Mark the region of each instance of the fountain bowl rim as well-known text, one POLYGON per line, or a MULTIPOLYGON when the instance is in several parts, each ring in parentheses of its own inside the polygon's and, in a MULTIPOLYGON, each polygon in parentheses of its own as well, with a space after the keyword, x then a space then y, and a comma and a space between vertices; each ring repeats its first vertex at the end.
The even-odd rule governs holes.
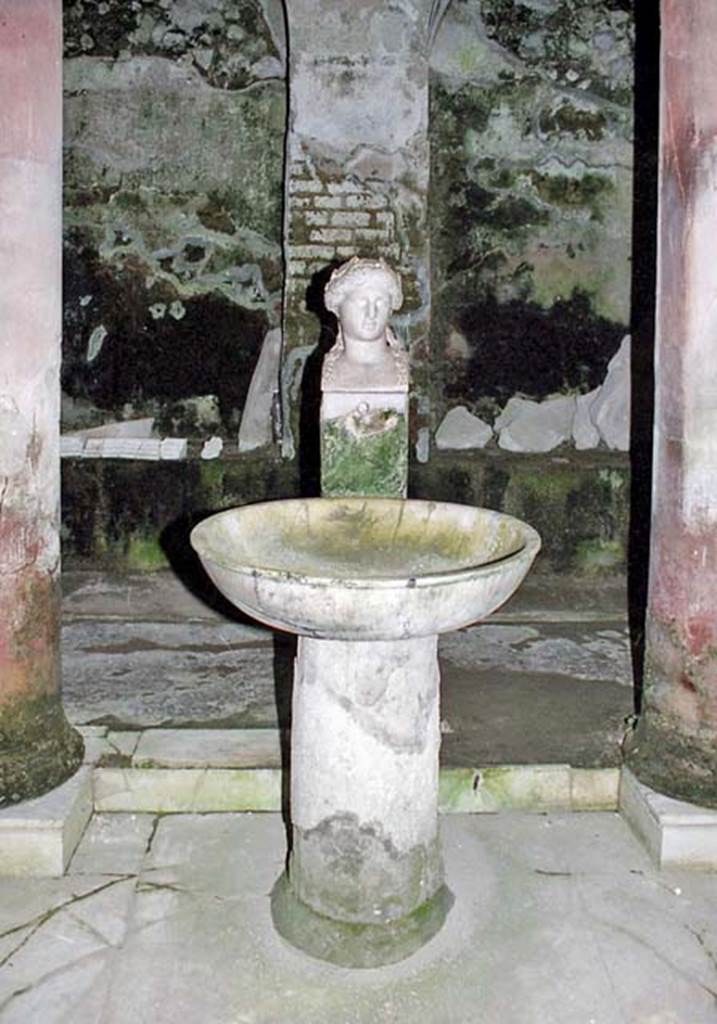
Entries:
POLYGON ((276 580, 291 581, 308 585, 339 587, 356 590, 419 588, 462 582, 469 578, 490 573, 505 566, 507 562, 527 559, 530 564, 541 549, 542 544, 540 536, 534 528, 515 516, 485 507, 433 499, 409 498, 386 498, 379 496, 348 496, 344 497, 303 497, 281 498, 235 506, 209 515, 194 526, 190 534, 190 544, 203 563, 209 563, 227 572, 276 580), (279 504, 342 503, 359 503, 429 505, 482 512, 493 518, 515 526, 523 537, 523 543, 516 549, 493 559, 450 570, 389 576, 367 576, 333 575, 325 572, 305 573, 255 563, 222 561, 208 552, 201 542, 202 533, 206 531, 208 523, 224 517, 228 518, 244 509, 258 510, 279 504))

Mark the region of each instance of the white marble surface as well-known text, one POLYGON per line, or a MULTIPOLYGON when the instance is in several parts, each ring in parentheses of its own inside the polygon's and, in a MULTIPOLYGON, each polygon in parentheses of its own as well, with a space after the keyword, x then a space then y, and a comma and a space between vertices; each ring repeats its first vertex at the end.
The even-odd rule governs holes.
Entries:
POLYGON ((133 753, 133 765, 160 768, 188 768, 207 765, 217 768, 277 768, 282 766, 281 736, 278 729, 155 729, 145 731, 141 736, 133 753))
POLYGON ((659 867, 686 867, 712 871, 717 870, 717 810, 702 807, 664 795, 641 783, 629 769, 624 769, 621 778, 619 802, 621 812, 648 850, 659 867))
POLYGON ((482 448, 492 439, 493 433, 492 427, 478 417, 470 413, 466 406, 458 406, 447 412, 436 432, 436 446, 440 449, 449 449, 460 450, 482 448))
POLYGON ((137 817, 129 829, 126 819, 102 818, 86 837, 64 880, 0 880, 0 1024, 124 1024, 143 1021, 195 1024, 478 1024, 712 1024, 715 1019, 717 924, 717 891, 713 878, 684 871, 657 872, 627 826, 613 813, 584 814, 453 816, 442 821, 447 877, 457 901, 441 933, 407 962, 376 970, 352 972, 308 959, 275 936, 270 920, 268 895, 284 864, 286 834, 279 815, 137 817))
POLYGON ((515 452, 543 452, 552 450, 571 438, 576 406, 575 396, 552 396, 540 402, 533 401, 519 397, 511 398, 495 421, 494 429, 498 434, 498 443, 501 448, 515 452))
POLYGON ((0 809, 0 877, 9 876, 37 877, 42 876, 61 876, 73 853, 91 816, 93 804, 92 787, 92 768, 83 765, 68 781, 40 797, 0 809))

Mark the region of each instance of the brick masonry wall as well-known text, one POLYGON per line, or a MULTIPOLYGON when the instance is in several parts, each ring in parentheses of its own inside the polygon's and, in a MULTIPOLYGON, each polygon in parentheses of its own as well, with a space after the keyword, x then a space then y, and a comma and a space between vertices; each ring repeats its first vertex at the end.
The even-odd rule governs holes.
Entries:
POLYGON ((299 328, 300 340, 296 338, 294 344, 310 344, 316 341, 318 324, 305 321, 296 305, 303 306, 305 297, 315 275, 354 256, 383 257, 393 264, 401 263, 401 248, 396 236, 395 218, 387 195, 354 179, 331 181, 315 176, 306 163, 296 162, 291 165, 289 180, 290 210, 288 229, 288 303, 297 315, 291 321, 299 328))

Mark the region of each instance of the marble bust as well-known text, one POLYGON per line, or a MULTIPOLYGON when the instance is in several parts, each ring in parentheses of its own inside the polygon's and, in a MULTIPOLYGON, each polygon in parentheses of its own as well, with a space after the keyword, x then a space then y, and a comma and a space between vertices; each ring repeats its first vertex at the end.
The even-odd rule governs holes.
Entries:
POLYGON ((338 317, 339 327, 335 344, 325 357, 322 374, 322 389, 337 391, 406 391, 408 386, 408 356, 388 324, 389 316, 402 305, 403 299, 400 277, 384 260, 354 257, 334 271, 325 289, 324 298, 326 308, 338 317))

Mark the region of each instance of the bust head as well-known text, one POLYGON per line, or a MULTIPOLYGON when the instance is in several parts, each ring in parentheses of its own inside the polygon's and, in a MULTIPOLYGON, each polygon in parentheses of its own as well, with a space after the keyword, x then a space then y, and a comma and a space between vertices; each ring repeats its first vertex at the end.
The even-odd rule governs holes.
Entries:
POLYGON ((378 388, 382 380, 392 386, 407 375, 407 360, 404 352, 388 325, 390 314, 402 305, 403 299, 400 279, 384 260, 354 257, 333 272, 325 290, 324 297, 326 308, 338 317, 339 327, 336 343, 325 359, 322 384, 326 387, 378 388))
POLYGON ((401 282, 398 276, 383 259, 370 259, 354 257, 333 272, 324 292, 324 300, 327 309, 336 315, 343 326, 344 320, 343 307, 350 304, 349 316, 353 322, 356 315, 356 307, 362 297, 369 295, 378 297, 382 306, 386 311, 383 320, 384 328, 391 312, 399 309, 403 302, 401 282))

